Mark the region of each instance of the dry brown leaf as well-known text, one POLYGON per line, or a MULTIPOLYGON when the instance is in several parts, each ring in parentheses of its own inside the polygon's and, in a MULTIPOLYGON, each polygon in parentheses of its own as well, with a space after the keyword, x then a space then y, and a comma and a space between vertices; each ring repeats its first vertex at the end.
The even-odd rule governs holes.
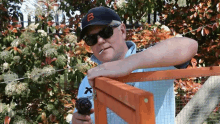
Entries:
POLYGON ((72 104, 64 104, 64 107, 69 108, 70 108, 74 105, 72 104))
POLYGON ((205 28, 204 27, 204 31, 207 36, 210 32, 209 29, 205 28))
POLYGON ((202 27, 199 27, 197 30, 197 32, 201 31, 202 27))

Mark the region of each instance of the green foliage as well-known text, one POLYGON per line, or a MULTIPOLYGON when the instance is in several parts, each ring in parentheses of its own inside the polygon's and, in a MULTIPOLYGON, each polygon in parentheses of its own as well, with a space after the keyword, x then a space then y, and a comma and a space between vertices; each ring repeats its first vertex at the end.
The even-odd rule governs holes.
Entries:
MULTIPOLYGON (((93 66, 96 66, 92 62, 85 59, 88 55, 86 50, 82 44, 82 42, 78 43, 76 35, 70 32, 70 28, 64 24, 56 25, 51 21, 54 18, 52 9, 54 5, 54 1, 41 1, 40 3, 46 6, 45 10, 39 11, 38 16, 39 22, 33 23, 24 29, 22 29, 19 23, 15 21, 13 24, 8 23, 14 18, 7 18, 6 26, 2 31, 0 37, 1 46, 0 51, 0 120, 4 120, 8 115, 11 119, 11 124, 38 123, 60 123, 64 124, 67 123, 66 116, 74 111, 74 100, 76 98, 78 87, 87 70, 93 66), (53 33, 60 29, 60 34, 53 33), (87 66, 79 65, 78 62, 85 64, 87 66), (41 15, 44 11, 47 15, 41 15)), ((1 5, 5 8, 10 7, 6 3, 1 5)))
MULTIPOLYGON (((0 123, 2 123, 6 116, 10 116, 12 123, 63 123, 67 123, 65 118, 73 112, 74 106, 73 102, 76 96, 78 87, 87 70, 96 65, 87 58, 92 54, 82 41, 77 41, 80 31, 80 23, 82 18, 91 8, 102 5, 110 7, 116 11, 124 22, 129 21, 134 24, 133 20, 145 23, 147 20, 147 15, 158 11, 162 21, 171 28, 172 34, 166 30, 165 26, 155 26, 144 25, 142 29, 132 30, 128 32, 128 39, 133 41, 137 44, 138 48, 147 47, 152 43, 171 37, 177 33, 181 34, 189 31, 193 32, 184 35, 199 41, 199 51, 196 57, 197 60, 200 60, 199 65, 203 66, 207 66, 219 63, 219 31, 219 3, 215 0, 207 2, 201 0, 197 1, 191 0, 186 1, 186 7, 179 7, 176 0, 172 4, 168 4, 163 8, 164 4, 162 0, 128 0, 128 3, 123 0, 92 0, 65 0, 60 2, 59 9, 55 11, 53 8, 58 5, 55 0, 43 0, 37 3, 45 9, 37 8, 36 16, 40 21, 30 24, 26 29, 21 29, 21 25, 17 22, 18 20, 7 10, 11 6, 7 0, 0 0, 0 81, 5 83, 0 83, 0 123), (60 9, 64 11, 69 18, 69 25, 65 25, 65 19, 61 24, 57 25, 53 22, 54 16, 60 9), (80 15, 73 16, 76 10, 80 11, 80 15), (20 80, 15 80, 19 78, 23 78, 20 80), (8 23, 12 20, 12 24, 8 23), (199 28, 194 31, 191 30, 199 28)), ((15 7, 10 11, 16 15, 15 7)), ((14 0, 14 2, 22 2, 22 0, 14 0)), ((181 88, 178 92, 182 92, 181 88)))
POLYGON ((219 4, 217 0, 212 1, 210 0, 206 1, 200 0, 198 3, 194 2, 187 3, 188 6, 184 7, 180 7, 176 4, 167 4, 164 9, 162 18, 161 18, 170 29, 175 33, 183 34, 187 37, 189 37, 198 41, 199 47, 198 53, 195 59, 200 60, 199 66, 200 65, 201 67, 204 63, 206 65, 204 66, 219 65, 219 60, 218 62, 219 56, 219 32, 220 34, 219 25, 220 17, 219 4))
POLYGON ((144 19, 147 17, 148 13, 152 13, 154 8, 155 8, 155 5, 156 1, 154 0, 128 0, 127 2, 124 0, 118 0, 118 1, 114 3, 114 8, 118 13, 124 21, 127 20, 132 22, 134 20, 137 22, 141 22, 139 21, 145 22, 148 20, 144 19))
POLYGON ((116 11, 119 15, 124 23, 126 23, 126 21, 128 21, 132 24, 134 24, 138 22, 142 22, 144 23, 146 22, 148 18, 148 14, 153 13, 157 14, 156 13, 157 10, 160 14, 162 10, 162 6, 164 2, 163 0, 116 0, 93 0, 95 1, 87 0, 73 0, 75 1, 70 0, 66 0, 61 2, 60 9, 65 10, 66 10, 67 16, 71 18, 69 19, 70 23, 70 27, 72 27, 72 25, 76 25, 74 27, 74 31, 76 31, 76 35, 79 36, 80 30, 81 32, 80 27, 79 23, 80 23, 83 16, 87 13, 89 9, 100 6, 104 6, 109 7, 116 11), (80 15, 72 16, 70 15, 74 15, 76 10, 80 12, 80 15), (134 21, 135 19, 135 23, 134 21))
MULTIPOLYGON (((218 66, 220 65, 219 57, 220 49, 220 43, 219 45, 220 37, 219 38, 220 30, 219 26, 220 18, 220 4, 218 0, 186 0, 186 6, 178 6, 177 0, 175 2, 167 5, 163 8, 161 19, 171 30, 173 34, 183 34, 183 36, 188 37, 194 39, 198 42, 199 47, 198 52, 195 57, 191 61, 191 66, 187 66, 190 68, 197 68, 197 66, 201 67, 218 66)), ((205 81, 207 77, 201 79, 197 79, 192 82, 192 79, 187 81, 183 81, 179 80, 180 81, 175 82, 175 86, 177 94, 176 97, 177 108, 181 109, 176 111, 179 112, 192 97, 195 93, 194 91, 198 89, 205 81), (177 88, 183 86, 185 84, 183 89, 177 88), (193 89, 190 88, 193 87, 193 89)), ((212 112, 208 119, 206 123, 216 123, 213 121, 219 120, 219 110, 212 112)), ((219 105, 218 107, 215 109, 219 109, 219 105)))

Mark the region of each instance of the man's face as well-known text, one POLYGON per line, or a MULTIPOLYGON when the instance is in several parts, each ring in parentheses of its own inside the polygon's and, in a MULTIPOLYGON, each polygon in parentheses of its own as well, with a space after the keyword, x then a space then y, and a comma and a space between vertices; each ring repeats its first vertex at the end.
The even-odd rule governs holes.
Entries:
MULTIPOLYGON (((126 43, 125 44, 126 33, 126 29, 124 24, 121 24, 120 28, 116 27, 113 27, 113 34, 110 38, 106 39, 101 38, 103 37, 97 36, 97 43, 93 46, 91 46, 93 53, 97 59, 103 62, 103 63, 117 60, 122 59, 123 59, 128 49, 126 43), (101 51, 103 52, 100 52, 101 51)), ((95 34, 102 30, 102 29, 107 26, 90 26, 88 29, 87 33, 88 35, 95 34)))

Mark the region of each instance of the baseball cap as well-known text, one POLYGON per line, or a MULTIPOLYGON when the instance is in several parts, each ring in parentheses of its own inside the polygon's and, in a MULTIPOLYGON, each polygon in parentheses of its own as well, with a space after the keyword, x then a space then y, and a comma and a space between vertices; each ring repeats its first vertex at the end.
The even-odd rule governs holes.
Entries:
POLYGON ((111 9, 106 7, 100 6, 101 7, 97 7, 90 9, 86 15, 82 20, 82 30, 80 36, 80 41, 83 38, 86 32, 86 30, 89 26, 94 25, 108 25, 113 22, 111 21, 116 21, 121 22, 121 20, 119 16, 115 11, 111 9))

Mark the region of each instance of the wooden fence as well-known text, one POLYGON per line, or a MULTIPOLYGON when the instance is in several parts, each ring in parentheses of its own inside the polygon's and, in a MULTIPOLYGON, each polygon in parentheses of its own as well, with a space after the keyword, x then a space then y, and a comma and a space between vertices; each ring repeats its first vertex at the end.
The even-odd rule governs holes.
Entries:
POLYGON ((107 120, 106 107, 110 108, 113 111, 123 119, 127 122, 131 124, 155 124, 154 102, 153 98, 153 94, 125 84, 108 78, 102 77, 96 79, 94 89, 95 95, 96 93, 94 100, 95 114, 95 118, 96 124, 107 124, 107 120))
POLYGON ((95 83, 94 89, 95 95, 94 101, 95 107, 95 118, 96 124, 107 124, 106 106, 108 107, 123 119, 131 124, 155 124, 155 116, 154 109, 153 96, 151 93, 143 91, 123 83, 130 82, 140 82, 147 81, 164 80, 184 78, 198 77, 207 76, 219 76, 215 79, 219 79, 219 80, 211 80, 213 77, 207 80, 207 81, 201 89, 195 96, 194 100, 192 99, 193 102, 189 102, 183 110, 177 115, 176 120, 177 124, 189 124, 193 123, 197 124, 201 123, 207 119, 209 115, 213 110, 216 106, 220 104, 220 70, 220 66, 214 66, 208 67, 186 69, 170 70, 160 71, 144 72, 132 73, 126 76, 118 78, 111 79, 103 77, 96 78, 95 83), (211 82, 210 80, 212 81, 212 85, 205 85, 211 82), (125 101, 126 96, 130 96, 125 101), (202 94, 212 94, 210 95, 201 95, 202 94), (142 109, 144 111, 139 111, 142 109), (205 101, 208 100, 208 102, 205 101))
MULTIPOLYGON (((30 23, 35 23, 39 22, 38 18, 36 17, 31 16, 33 17, 29 16, 31 15, 25 15, 28 17, 25 17, 23 13, 19 12, 14 12, 16 13, 12 15, 15 16, 19 19, 20 24, 21 22, 22 27, 25 27, 25 22, 28 25, 32 24, 30 23), (27 19, 27 20, 24 19, 28 18, 27 19)), ((136 21, 131 18, 128 22, 128 20, 122 20, 125 25, 126 25, 127 29, 137 28, 137 27, 141 26, 141 23, 138 21, 136 21)), ((56 14, 54 18, 54 21, 56 25, 58 25, 62 23, 63 24, 68 24, 69 22, 68 18, 67 20, 66 17, 63 13, 60 15, 56 14), (62 21, 59 21, 60 20, 62 21)), ((159 21, 159 16, 157 12, 155 12, 151 14, 147 14, 147 18, 148 17, 146 22, 149 24, 152 24, 156 22, 157 21, 159 21)))

